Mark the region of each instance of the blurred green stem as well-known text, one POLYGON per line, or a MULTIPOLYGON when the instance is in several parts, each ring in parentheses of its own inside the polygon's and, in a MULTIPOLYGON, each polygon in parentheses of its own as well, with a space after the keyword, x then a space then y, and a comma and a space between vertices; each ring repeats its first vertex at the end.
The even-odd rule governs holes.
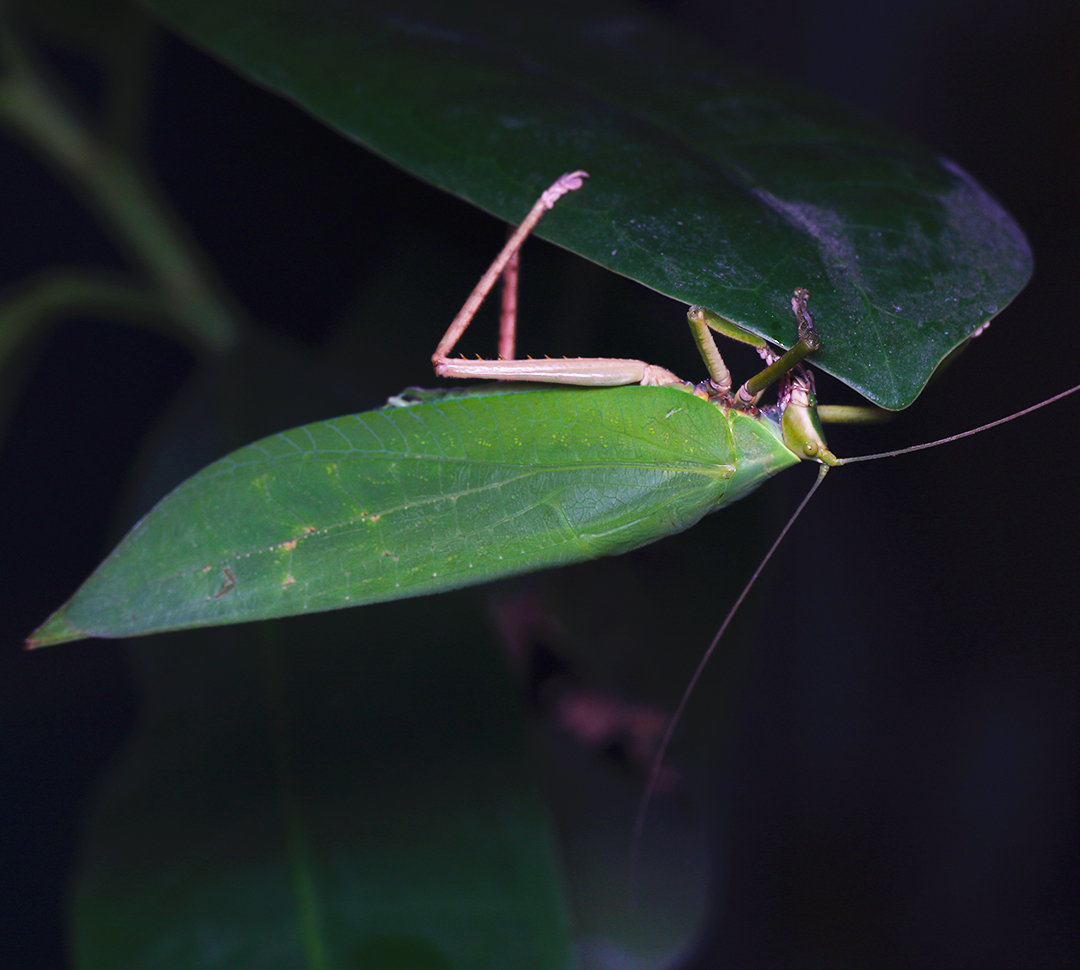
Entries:
POLYGON ((0 118, 8 122, 76 184, 106 218, 126 251, 146 269, 173 316, 204 349, 219 354, 229 349, 239 337, 239 322, 227 299, 220 296, 210 282, 193 242, 187 239, 146 172, 139 169, 128 154, 101 143, 49 89, 20 46, 9 25, 0 16, 0 40, 5 71, 0 80, 0 118))
POLYGON ((168 315, 161 301, 154 293, 124 282, 75 270, 55 270, 30 281, 0 304, 0 361, 6 361, 24 337, 29 336, 41 321, 67 315, 91 314, 114 318, 132 318, 143 322, 159 320, 168 315))
POLYGON ((280 624, 271 621, 256 624, 254 628, 263 661, 263 680, 264 700, 277 732, 276 745, 278 757, 278 797, 284 825, 296 915, 307 970, 326 970, 327 960, 319 896, 314 884, 311 841, 303 813, 298 765, 296 724, 289 702, 287 657, 280 624))

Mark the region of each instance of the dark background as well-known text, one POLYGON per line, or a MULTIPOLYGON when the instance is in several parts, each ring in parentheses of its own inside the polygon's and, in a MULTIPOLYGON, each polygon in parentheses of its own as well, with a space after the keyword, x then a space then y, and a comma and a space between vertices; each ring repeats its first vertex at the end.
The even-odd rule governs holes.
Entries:
MULTIPOLYGON (((716 914, 700 966, 1074 966, 1078 957, 1078 666, 1074 400, 990 434, 930 453, 834 471, 769 573, 766 606, 737 707, 734 730, 715 767, 719 827, 716 914)), ((1074 2, 917 2, 893 5, 805 0, 787 3, 663 3, 668 15, 715 40, 718 60, 730 56, 850 101, 933 145, 976 175, 1028 232, 1038 262, 1034 281, 938 384, 886 429, 832 431, 833 451, 851 455, 924 441, 998 417, 1076 382, 1076 268, 1080 261, 1080 15, 1074 2)), ((123 740, 136 706, 120 647, 90 641, 24 655, 20 641, 85 578, 117 535, 116 505, 151 433, 193 372, 193 357, 166 338, 107 321, 67 320, 28 352, 0 458, 0 502, 9 522, 0 615, 3 905, 0 938, 5 967, 63 967, 63 893, 95 779, 123 740)), ((415 268, 400 287, 402 314, 378 322, 386 336, 353 346, 327 393, 345 411, 376 406, 407 384, 426 382, 432 346, 502 238, 499 224, 392 168, 175 40, 162 47, 150 138, 153 162, 175 203, 249 312, 273 326, 296 367, 406 254, 415 268)), ((0 284, 60 263, 124 266, 78 200, 21 146, 0 142, 0 284)), ((690 375, 695 365, 678 306, 627 283, 611 282, 613 307, 630 302, 658 322, 652 335, 628 336, 618 309, 594 321, 589 353, 640 356, 690 375)), ((538 244, 525 263, 523 329, 559 307, 563 257, 538 244)), ((791 509, 810 480, 808 471, 768 485, 770 508, 791 509)), ((753 565, 726 555, 715 567, 718 583, 740 583, 753 565)), ((716 625, 723 610, 705 602, 686 635, 716 625)), ((574 354, 559 331, 527 351, 574 354)), ((697 528, 718 536, 724 513, 697 528)), ((327 416, 315 400, 302 420, 327 416)), ((677 557, 681 536, 661 546, 677 557)))

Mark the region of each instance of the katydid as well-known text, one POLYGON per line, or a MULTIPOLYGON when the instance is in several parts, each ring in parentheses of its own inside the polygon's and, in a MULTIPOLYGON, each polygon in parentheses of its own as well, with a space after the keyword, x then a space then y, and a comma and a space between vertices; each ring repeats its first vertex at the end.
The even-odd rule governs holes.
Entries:
POLYGON ((239 449, 181 484, 140 521, 87 581, 27 642, 34 647, 90 636, 117 637, 318 611, 440 592, 528 571, 620 553, 688 528, 708 513, 738 500, 782 469, 811 458, 825 469, 841 462, 827 449, 819 422, 812 377, 800 362, 818 346, 805 289, 791 299, 799 336, 792 350, 778 355, 759 338, 702 309, 692 308, 688 318, 710 375, 699 385, 682 381, 668 370, 634 360, 514 360, 514 286, 507 287, 500 360, 458 360, 448 356, 475 311, 543 213, 562 195, 581 186, 584 172, 563 176, 540 198, 453 322, 433 356, 438 375, 578 385, 534 389, 494 382, 460 391, 405 393, 381 409, 286 431, 239 449), (756 345, 768 366, 736 391, 709 330, 715 330, 756 345), (761 390, 779 379, 780 405, 758 407, 761 390))

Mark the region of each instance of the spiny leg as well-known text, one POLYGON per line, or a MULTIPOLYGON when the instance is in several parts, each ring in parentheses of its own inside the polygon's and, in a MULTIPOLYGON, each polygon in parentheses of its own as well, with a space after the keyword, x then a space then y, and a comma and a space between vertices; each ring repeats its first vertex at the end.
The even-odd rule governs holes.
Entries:
POLYGON ((544 213, 563 195, 581 187, 587 175, 583 170, 564 174, 543 193, 517 228, 511 234, 504 247, 480 280, 442 338, 432 358, 437 370, 439 361, 446 358, 467 328, 473 317, 508 263, 512 259, 544 213))
POLYGON ((505 287, 500 326, 500 360, 479 360, 451 359, 449 355, 496 281, 515 259, 521 245, 543 215, 562 195, 581 187, 587 173, 579 171, 562 175, 536 202, 522 223, 512 233, 503 249, 479 282, 451 324, 432 357, 435 372, 441 377, 518 380, 590 386, 616 386, 628 384, 656 385, 685 384, 681 379, 666 369, 637 360, 600 358, 514 360, 514 341, 516 325, 516 277, 505 287))

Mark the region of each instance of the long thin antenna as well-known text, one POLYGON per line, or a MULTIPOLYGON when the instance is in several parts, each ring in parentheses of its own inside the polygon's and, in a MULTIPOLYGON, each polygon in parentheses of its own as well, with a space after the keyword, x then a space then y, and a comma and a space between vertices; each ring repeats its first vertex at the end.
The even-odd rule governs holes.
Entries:
POLYGON ((692 675, 668 724, 652 761, 646 786, 640 801, 633 826, 629 854, 630 897, 632 905, 636 898, 636 886, 641 843, 649 806, 654 795, 670 743, 690 697, 729 625, 765 567, 820 485, 826 474, 829 466, 822 464, 817 478, 759 563, 729 611, 692 675))
MULTIPOLYGON (((629 874, 631 906, 635 902, 637 893, 636 887, 641 844, 649 806, 655 793, 669 746, 691 695, 732 620, 773 555, 820 485, 829 467, 823 464, 815 482, 787 522, 745 585, 695 669, 666 728, 650 767, 649 777, 634 820, 629 853, 629 874)), ((981 433, 1032 413, 1080 391, 1080 385, 1076 385, 1041 402, 1007 416, 966 431, 929 442, 886 452, 838 459, 836 464, 840 465, 898 456, 933 448, 981 433)))
POLYGON ((1036 411, 1080 391, 1080 385, 1076 385, 1041 402, 1002 418, 966 431, 933 441, 888 452, 838 459, 836 463, 840 465, 897 456, 932 448, 978 434, 1036 411))

